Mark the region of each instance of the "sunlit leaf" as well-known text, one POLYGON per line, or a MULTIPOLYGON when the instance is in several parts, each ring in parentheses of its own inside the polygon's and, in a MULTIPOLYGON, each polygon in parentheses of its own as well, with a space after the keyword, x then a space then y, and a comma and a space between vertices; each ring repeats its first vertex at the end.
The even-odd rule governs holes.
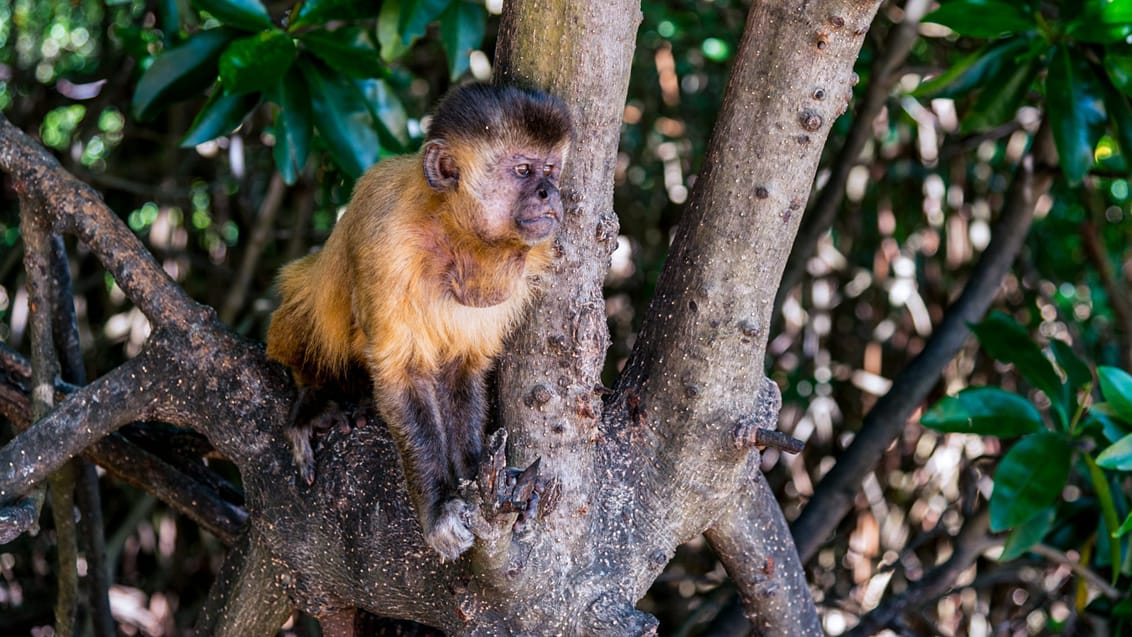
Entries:
POLYGON ((1051 506, 1057 501, 1069 475, 1072 447, 1064 436, 1054 432, 1042 431, 1025 436, 1002 458, 994 475, 994 486, 990 502, 990 528, 994 533, 1013 528, 1030 520, 1044 509, 1051 506))
POLYGON ((1132 471, 1132 434, 1129 434, 1110 446, 1100 453, 1097 459, 1097 464, 1106 469, 1122 471, 1132 471))
POLYGON ((254 94, 231 95, 226 93, 218 87, 213 90, 209 99, 194 120, 189 130, 180 143, 180 147, 191 147, 229 133, 237 128, 245 118, 259 104, 259 96, 254 94))
POLYGON ((276 114, 274 126, 276 139, 273 154, 276 166, 284 180, 288 184, 294 184, 307 161, 313 129, 310 93, 302 73, 297 69, 293 69, 281 79, 273 94, 279 108, 276 114))
POLYGON ((1116 537, 1122 537, 1132 531, 1132 513, 1130 513, 1125 519, 1115 534, 1116 537))
POLYGON ((1019 396, 994 387, 979 387, 964 390, 954 397, 947 397, 938 402, 923 415, 920 424, 936 431, 966 433, 1004 437, 1016 436, 1037 431, 1042 428, 1042 420, 1039 412, 1030 402, 1019 396))
POLYGON ((1067 411, 1060 378, 1047 358, 1030 338, 1025 329, 1011 318, 999 312, 993 312, 986 320, 971 327, 983 349, 996 360, 1013 364, 1026 381, 1047 395, 1057 409, 1061 421, 1064 425, 1067 411))
POLYGON ((396 60, 408 50, 409 43, 402 38, 400 25, 401 21, 401 4, 394 2, 382 2, 377 24, 377 32, 382 61, 391 62, 396 60))
POLYGON ((1100 389, 1105 400, 1110 406, 1117 416, 1126 422, 1132 423, 1132 375, 1119 368, 1108 366, 1098 366, 1097 372, 1100 389))
POLYGON ((1019 557, 1024 554, 1035 544, 1041 541, 1048 533, 1055 519, 1056 511, 1055 507, 1046 507, 1029 520, 1013 529, 1007 537, 999 560, 1005 562, 1019 557))
POLYGON ((463 75, 468 68, 470 52, 482 44, 486 27, 487 11, 481 2, 470 2, 466 0, 454 0, 440 18, 440 29, 447 56, 451 78, 456 79, 463 75))
POLYGON ((402 154, 408 151, 409 138, 408 131, 408 115, 403 105, 387 81, 380 79, 359 80, 356 84, 376 117, 376 129, 383 153, 402 154))
POLYGON ((212 29, 197 33, 179 46, 162 52, 141 77, 133 96, 132 110, 138 119, 148 120, 167 104, 200 94, 215 81, 217 74, 217 62, 225 45, 233 38, 234 32, 226 29, 212 29))
POLYGON ((1126 164, 1132 165, 1132 108, 1127 97, 1118 91, 1105 76, 1097 79, 1102 87, 1105 111, 1108 115, 1112 131, 1120 147, 1121 153, 1125 159, 1126 164))
POLYGON ((331 31, 320 29, 302 33, 300 41, 303 47, 337 71, 358 78, 381 77, 387 75, 387 68, 382 62, 377 49, 371 39, 368 31, 357 26, 344 26, 331 31))
POLYGON ((1085 2, 1083 6, 1084 11, 1067 22, 1065 32, 1071 39, 1086 42, 1105 44, 1120 42, 1126 39, 1132 32, 1132 5, 1126 0, 1103 0, 1085 2))
POLYGON ((219 66, 220 80, 228 93, 240 93, 262 91, 275 85, 282 74, 286 73, 296 56, 297 52, 291 37, 281 30, 273 29, 248 37, 239 39, 231 43, 225 50, 220 59, 219 66))
POLYGON ((1006 33, 1020 33, 1036 28, 1033 16, 1017 3, 995 0, 954 0, 944 3, 936 10, 923 17, 922 22, 941 24, 960 34, 980 38, 994 38, 1006 33))
POLYGON ((1106 121, 1101 88, 1093 71, 1085 61, 1081 51, 1062 45, 1057 48, 1049 65, 1046 81, 1046 95, 1048 114, 1061 166, 1070 184, 1079 184, 1094 163, 1094 149, 1103 132, 1106 121))
POLYGON ((271 28, 272 24, 270 16, 264 5, 258 0, 191 0, 194 6, 207 12, 221 21, 225 25, 252 31, 271 28))
POLYGON ((314 125, 340 169, 350 177, 357 178, 379 158, 381 147, 375 127, 374 116, 357 84, 342 76, 328 71, 315 64, 299 62, 310 92, 314 125))
POLYGON ((288 30, 293 32, 309 26, 321 25, 331 21, 350 21, 376 17, 379 12, 380 6, 388 3, 370 2, 360 2, 356 0, 306 0, 300 4, 296 15, 290 24, 288 30))

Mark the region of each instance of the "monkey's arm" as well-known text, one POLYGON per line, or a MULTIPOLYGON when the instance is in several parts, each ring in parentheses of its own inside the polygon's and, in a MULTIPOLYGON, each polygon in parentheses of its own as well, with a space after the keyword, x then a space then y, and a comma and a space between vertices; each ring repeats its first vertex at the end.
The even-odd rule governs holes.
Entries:
POLYGON ((459 452, 460 439, 445 421, 440 393, 448 389, 432 376, 410 374, 400 383, 378 383, 375 389, 380 411, 387 423, 400 452, 408 490, 420 519, 426 543, 446 559, 455 559, 472 545, 474 538, 466 520, 467 504, 457 496, 457 478, 450 463, 451 452, 459 452))

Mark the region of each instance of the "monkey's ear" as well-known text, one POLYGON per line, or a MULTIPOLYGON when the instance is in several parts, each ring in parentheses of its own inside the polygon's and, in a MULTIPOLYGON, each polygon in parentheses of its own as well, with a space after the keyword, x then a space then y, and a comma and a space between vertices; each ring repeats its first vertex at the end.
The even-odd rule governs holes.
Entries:
POLYGON ((423 167, 426 180, 432 189, 443 192, 456 190, 459 182, 459 171, 455 159, 450 152, 446 142, 435 140, 427 143, 424 150, 423 167))

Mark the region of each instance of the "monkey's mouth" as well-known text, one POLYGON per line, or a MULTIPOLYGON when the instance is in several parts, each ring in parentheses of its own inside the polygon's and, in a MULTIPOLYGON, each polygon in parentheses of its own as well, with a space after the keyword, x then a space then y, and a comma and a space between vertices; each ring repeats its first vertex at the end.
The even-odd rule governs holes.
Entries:
POLYGON ((556 229, 559 223, 559 217, 556 211, 551 210, 538 215, 519 218, 516 220, 520 233, 528 240, 538 241, 547 237, 556 229))

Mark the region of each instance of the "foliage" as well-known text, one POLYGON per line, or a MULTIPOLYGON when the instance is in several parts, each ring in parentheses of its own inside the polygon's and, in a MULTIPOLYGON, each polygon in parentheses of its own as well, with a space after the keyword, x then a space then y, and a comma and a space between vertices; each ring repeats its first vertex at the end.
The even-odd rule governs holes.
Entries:
MULTIPOLYGON (((997 305, 1004 312, 972 326, 984 356, 972 344, 945 370, 932 407, 886 453, 858 506, 808 567, 831 633, 922 579, 966 521, 984 510, 1007 537, 1001 555, 976 562, 977 579, 909 614, 904 632, 967 634, 981 619, 1026 635, 1084 630, 1099 616, 1115 635, 1129 618, 1130 452, 1129 326, 1120 313, 1132 268, 1128 155, 1132 146, 1132 57, 1129 0, 944 0, 927 18, 853 170, 836 220, 772 337, 770 373, 784 389, 783 429, 808 443, 797 459, 767 453, 764 466, 789 515, 795 516, 884 388, 924 346, 958 289, 968 281, 1016 168, 1043 120, 1048 121, 1061 167, 997 305), (1125 595, 1122 600, 1084 593, 1087 582, 1052 566, 1034 550, 1044 545, 1061 551, 1125 595)), ((240 331, 258 339, 271 306, 271 280, 279 264, 321 242, 357 175, 376 159, 414 148, 423 114, 449 83, 472 73, 470 49, 490 60, 496 19, 479 2, 431 0, 371 3, 336 0, 266 5, 256 0, 7 2, 0 2, 0 109, 57 151, 65 166, 90 180, 193 296, 219 308, 249 254, 252 282, 231 320, 240 331), (291 187, 259 253, 252 247, 275 171, 291 187)), ((613 338, 609 365, 624 361, 665 258, 669 239, 699 169, 749 3, 734 0, 645 2, 624 122, 615 198, 621 229, 605 305, 613 338)), ((150 621, 170 633, 189 624, 223 552, 218 542, 151 499, 111 480, 103 480, 118 599, 134 599, 131 629, 150 621)), ((640 606, 657 614, 673 634, 718 634, 730 590, 720 565, 698 539, 686 546, 640 606)), ((138 351, 148 327, 86 254, 73 255, 85 352, 92 377, 138 351)), ((45 533, 0 548, 0 626, 23 634, 50 621, 52 537, 45 533)), ((15 203, 6 189, 0 209, 0 341, 25 346, 15 203)), ((878 77, 874 69, 903 2, 883 8, 858 64, 854 105, 878 77)), ((856 115, 853 108, 834 125, 820 186, 856 115)))

